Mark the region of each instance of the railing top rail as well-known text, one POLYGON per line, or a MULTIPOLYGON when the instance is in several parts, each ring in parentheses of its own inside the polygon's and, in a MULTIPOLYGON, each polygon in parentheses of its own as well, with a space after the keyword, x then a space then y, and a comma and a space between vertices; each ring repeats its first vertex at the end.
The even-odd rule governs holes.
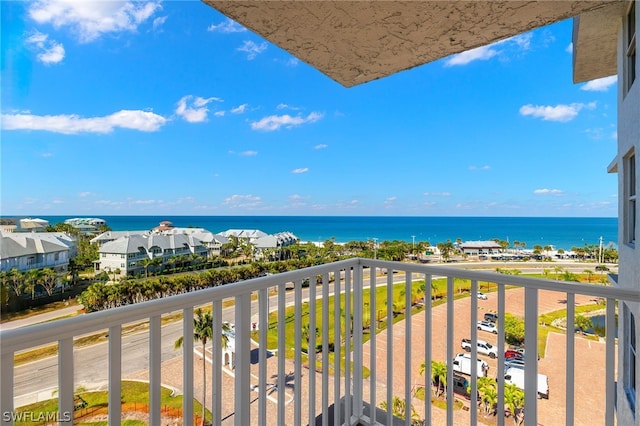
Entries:
POLYGON ((123 306, 76 317, 63 319, 9 330, 0 330, 0 355, 8 354, 25 349, 56 342, 62 339, 103 330, 111 326, 125 324, 137 321, 146 320, 151 317, 177 311, 182 309, 257 291, 261 289, 276 286, 285 282, 294 282, 313 276, 356 266, 358 259, 349 259, 328 264, 320 265, 270 276, 261 277, 177 295, 123 306))
POLYGON ((0 353, 3 355, 46 344, 54 343, 59 340, 102 330, 112 326, 125 324, 203 304, 257 291, 289 282, 297 282, 303 279, 358 266, 367 267, 374 267, 435 276, 451 276, 463 279, 483 281, 515 286, 625 300, 640 303, 640 291, 606 286, 572 283, 502 274, 486 271, 469 270, 453 267, 424 265, 359 258, 354 258, 328 264, 320 265, 270 276, 267 276, 173 296, 120 307, 71 318, 14 329, 0 331, 0 353))
POLYGON ((502 274, 491 271, 480 271, 448 266, 412 264, 359 258, 359 264, 365 267, 375 267, 435 276, 453 276, 457 278, 489 282, 493 283, 561 292, 587 295, 596 297, 611 298, 640 303, 640 290, 590 284, 586 284, 514 275, 502 274))

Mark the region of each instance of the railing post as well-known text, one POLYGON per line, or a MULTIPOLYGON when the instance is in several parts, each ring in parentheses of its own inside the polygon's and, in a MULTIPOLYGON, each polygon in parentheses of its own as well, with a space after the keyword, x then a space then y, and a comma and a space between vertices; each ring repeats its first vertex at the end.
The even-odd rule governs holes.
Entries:
POLYGON ((606 302, 605 347, 606 356, 605 361, 606 365, 605 378, 605 389, 606 393, 605 410, 605 424, 608 426, 614 426, 615 404, 615 388, 616 384, 615 379, 615 334, 617 329, 615 320, 616 300, 612 298, 607 298, 606 302))
POLYGON ((13 414, 14 406, 14 353, 12 352, 5 354, 3 352, 0 362, 0 412, 1 416, 0 421, 2 425, 12 425, 13 423, 12 419, 7 420, 4 414, 7 413, 13 414))
POLYGON ((363 414, 363 376, 362 372, 363 368, 363 292, 363 266, 359 263, 354 269, 353 289, 354 295, 354 310, 353 314, 354 318, 353 355, 353 363, 354 367, 353 376, 353 413, 356 419, 361 419, 363 414))
MULTIPOLYGON (((212 381, 211 385, 212 397, 212 425, 222 425, 222 406, 221 401, 223 396, 222 387, 222 329, 223 325, 222 314, 222 300, 215 300, 212 304, 212 323, 213 331, 211 343, 212 358, 212 381)), ((233 364, 234 360, 232 358, 229 364, 233 364)))
POLYGON ((571 293, 567 293, 567 300, 566 334, 566 358, 565 362, 566 374, 566 398, 565 402, 566 410, 566 425, 569 426, 574 424, 574 403, 575 405, 574 393, 575 369, 574 371, 575 351, 575 334, 574 330, 575 318, 575 294, 571 293))
POLYGON ((236 359, 235 366, 235 405, 234 424, 237 426, 244 426, 251 424, 250 409, 250 354, 251 350, 250 343, 251 317, 251 293, 244 293, 235 297, 235 355, 236 359))
MULTIPOLYGON (((447 326, 445 330, 446 334, 446 364, 451 367, 447 369, 447 383, 453 383, 453 364, 452 364, 454 356, 454 301, 454 276, 447 276, 447 326)), ((453 404, 447 404, 447 426, 453 426, 454 417, 453 404)), ((454 401, 453 392, 453 386, 447 386, 447 401, 454 401)))
POLYGON ((259 351, 259 382, 258 389, 259 393, 258 408, 258 424, 261 426, 266 426, 267 416, 267 391, 266 387, 267 379, 267 335, 269 324, 269 288, 264 288, 259 291, 259 340, 260 344, 259 351))
POLYGON ((67 338, 59 341, 58 346, 58 380, 59 384, 58 395, 58 413, 62 419, 73 419, 74 393, 74 368, 73 345, 73 338, 67 338))
POLYGON ((117 325, 109 328, 108 354, 109 362, 109 369, 108 374, 109 378, 108 387, 109 391, 108 398, 108 416, 109 424, 118 424, 121 420, 121 368, 121 350, 122 346, 121 325, 117 325))
POLYGON ((161 330, 161 315, 155 315, 150 318, 149 343, 149 416, 150 424, 154 425, 161 424, 161 330))
MULTIPOLYGON (((194 393, 193 387, 194 377, 193 365, 194 363, 194 312, 193 307, 183 308, 183 353, 183 402, 182 406, 183 410, 183 425, 188 426, 193 425, 194 411, 193 397, 194 393)), ((205 400, 201 404, 206 405, 205 400)))
MULTIPOLYGON (((301 426, 302 404, 301 379, 302 359, 301 349, 302 331, 302 280, 295 282, 294 295, 294 379, 294 425, 297 426, 301 426)), ((309 334, 311 334, 311 330, 309 328, 309 334)))
POLYGON ((537 364, 538 352, 537 348, 538 324, 538 289, 526 287, 525 290, 525 335, 526 355, 527 359, 535 361, 526 363, 525 370, 525 422, 526 426, 533 425, 537 425, 537 364))

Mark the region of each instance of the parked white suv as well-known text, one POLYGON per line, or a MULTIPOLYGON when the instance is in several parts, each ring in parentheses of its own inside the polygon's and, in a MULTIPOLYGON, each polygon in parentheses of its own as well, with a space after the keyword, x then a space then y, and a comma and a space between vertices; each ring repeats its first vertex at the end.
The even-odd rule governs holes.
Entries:
MULTIPOLYGON (((477 340, 477 353, 489 356, 490 358, 494 359, 498 356, 497 352, 497 348, 489 343, 483 340, 477 340)), ((461 347, 467 351, 467 352, 471 352, 472 346, 470 339, 462 339, 461 343, 461 347)))
POLYGON ((499 333, 498 332, 496 325, 493 323, 486 321, 479 320, 477 323, 477 329, 483 331, 489 332, 495 334, 499 333))

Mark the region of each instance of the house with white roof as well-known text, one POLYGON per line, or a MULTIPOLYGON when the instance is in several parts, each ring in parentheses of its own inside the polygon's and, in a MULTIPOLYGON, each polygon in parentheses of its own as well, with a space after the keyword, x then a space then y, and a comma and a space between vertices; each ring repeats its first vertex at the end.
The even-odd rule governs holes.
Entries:
POLYGON ((501 253, 503 248, 499 244, 494 241, 467 241, 459 244, 459 248, 461 249, 464 254, 472 256, 492 254, 501 253))
POLYGON ((195 254, 203 257, 207 257, 207 249, 201 241, 194 237, 181 234, 168 235, 150 234, 134 234, 127 236, 123 236, 115 240, 103 244, 99 249, 99 259, 95 264, 95 269, 115 274, 119 270, 119 276, 132 276, 145 273, 144 260, 149 259, 160 259, 159 269, 163 269, 170 259, 180 256, 187 256, 195 254))
POLYGON ((253 243, 256 239, 268 236, 268 234, 260 230, 248 230, 234 229, 230 229, 219 234, 227 238, 234 237, 238 238, 239 240, 243 240, 247 242, 253 243))
POLYGON ((8 271, 14 268, 21 272, 37 269, 49 268, 59 271, 68 270, 69 260, 77 254, 77 247, 75 239, 64 233, 42 233, 0 233, 0 271, 8 271))
POLYGON ((262 258, 267 250, 272 250, 277 251, 277 250, 297 243, 299 240, 292 232, 281 232, 255 239, 253 243, 256 253, 256 258, 262 258))
POLYGON ((207 249, 208 253, 208 258, 212 258, 220 256, 222 251, 222 246, 228 242, 228 238, 222 235, 213 233, 203 228, 183 228, 173 227, 173 228, 160 231, 154 231, 165 235, 180 234, 193 236, 201 241, 207 249))

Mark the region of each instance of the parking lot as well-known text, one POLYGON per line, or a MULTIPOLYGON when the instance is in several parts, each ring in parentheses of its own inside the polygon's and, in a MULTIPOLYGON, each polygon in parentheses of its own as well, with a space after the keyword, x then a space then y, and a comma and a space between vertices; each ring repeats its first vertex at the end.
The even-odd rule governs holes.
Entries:
MULTIPOLYGON (((604 343, 585 339, 576 334, 575 385, 575 425, 603 424, 604 414, 604 367, 605 362, 604 343)), ((548 339, 545 353, 538 364, 538 371, 549 376, 550 400, 538 400, 538 424, 547 425, 564 424, 566 404, 565 393, 565 350, 566 338, 564 334, 550 333, 548 339)), ((446 361, 446 336, 452 331, 454 339, 455 352, 464 352, 460 345, 461 339, 470 337, 470 297, 456 301, 454 309, 455 315, 454 330, 447 330, 446 317, 446 304, 433 308, 431 327, 433 339, 433 360, 446 361)), ((393 394, 401 397, 404 393, 404 356, 405 322, 401 321, 393 327, 393 394)), ((412 317, 412 370, 416 376, 423 359, 421 354, 424 349, 423 335, 426 324, 424 315, 419 314, 412 317)), ((386 376, 387 360, 385 350, 387 342, 387 331, 379 333, 377 344, 378 351, 376 364, 378 381, 376 388, 377 398, 380 402, 386 398, 386 383, 382 382, 386 376)), ((540 291, 538 299, 540 313, 555 311, 566 307, 566 301, 563 294, 549 291, 540 291)), ((506 292, 506 310, 515 315, 524 316, 524 289, 514 289, 506 292)), ((498 309, 495 293, 488 293, 488 300, 478 300, 479 311, 477 319, 482 319, 485 312, 494 312, 498 309)), ((458 410, 456 414, 456 424, 469 424, 469 412, 458 410)), ((496 345, 497 337, 492 333, 478 331, 478 338, 496 345)), ((485 356, 481 356, 490 366, 488 376, 496 377, 497 361, 485 356)), ((445 419, 443 410, 433 408, 432 413, 435 424, 445 419)), ((576 296, 576 304, 581 305, 594 303, 589 296, 576 296)), ((413 404, 422 416, 422 402, 417 400, 413 404)), ((369 346, 367 342, 364 347, 366 364, 369 358, 369 346)))

